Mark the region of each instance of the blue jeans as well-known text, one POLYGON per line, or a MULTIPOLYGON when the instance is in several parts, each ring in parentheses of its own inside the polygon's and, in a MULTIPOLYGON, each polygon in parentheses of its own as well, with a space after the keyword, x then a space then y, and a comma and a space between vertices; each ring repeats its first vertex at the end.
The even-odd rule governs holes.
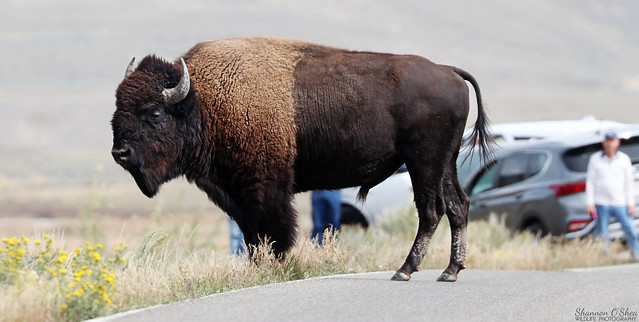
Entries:
POLYGON ((246 251, 243 244, 244 238, 243 234, 239 226, 233 219, 229 217, 230 233, 230 247, 232 255, 240 255, 245 253, 246 251))
POLYGON ((620 224, 626 236, 627 244, 633 253, 635 258, 639 260, 639 239, 637 231, 634 226, 633 219, 628 213, 627 206, 606 206, 596 205, 596 209, 598 218, 596 225, 598 235, 602 237, 605 241, 609 240, 608 226, 611 215, 615 217, 620 224))
POLYGON ((339 230, 341 217, 341 202, 340 191, 335 190, 328 191, 324 190, 313 191, 311 196, 312 202, 312 214, 314 227, 313 228, 312 238, 317 238, 319 246, 322 244, 323 232, 327 229, 339 230))

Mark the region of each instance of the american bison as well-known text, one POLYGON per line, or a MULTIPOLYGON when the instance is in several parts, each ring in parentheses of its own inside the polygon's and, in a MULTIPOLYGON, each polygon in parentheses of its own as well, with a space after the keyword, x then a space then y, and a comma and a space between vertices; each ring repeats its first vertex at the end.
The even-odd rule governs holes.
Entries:
POLYGON ((409 280, 411 274, 418 269, 433 233, 443 215, 447 214, 451 222, 452 236, 450 264, 438 280, 454 281, 465 264, 465 237, 469 202, 457 179, 455 164, 469 111, 469 91, 465 81, 469 81, 475 89, 478 105, 478 115, 471 140, 486 149, 486 119, 477 82, 470 74, 456 67, 439 65, 419 56, 347 51, 293 40, 265 37, 250 37, 198 43, 173 64, 153 55, 143 58, 135 69, 133 60, 116 92, 116 110, 112 118, 113 140, 112 154, 116 162, 129 171, 144 194, 152 198, 164 182, 183 175, 206 193, 211 200, 238 222, 250 247, 266 237, 271 241, 276 255, 283 255, 294 243, 297 225, 296 213, 291 204, 292 194, 303 191, 361 186, 360 195, 364 199, 368 190, 384 180, 405 163, 411 177, 419 220, 418 232, 407 259, 394 276, 394 280, 409 280))

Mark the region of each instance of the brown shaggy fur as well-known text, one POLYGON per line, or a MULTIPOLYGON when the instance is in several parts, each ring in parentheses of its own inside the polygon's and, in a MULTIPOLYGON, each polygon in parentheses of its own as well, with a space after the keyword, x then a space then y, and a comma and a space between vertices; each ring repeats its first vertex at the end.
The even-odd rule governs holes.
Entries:
POLYGON ((293 72, 301 54, 298 50, 303 43, 299 41, 273 38, 259 37, 255 38, 238 38, 207 42, 198 44, 184 55, 194 87, 200 95, 203 111, 207 113, 212 123, 214 144, 217 148, 216 158, 229 158, 238 169, 272 174, 278 178, 291 178, 296 151, 293 97, 293 72), (228 151, 219 151, 226 146, 228 151))

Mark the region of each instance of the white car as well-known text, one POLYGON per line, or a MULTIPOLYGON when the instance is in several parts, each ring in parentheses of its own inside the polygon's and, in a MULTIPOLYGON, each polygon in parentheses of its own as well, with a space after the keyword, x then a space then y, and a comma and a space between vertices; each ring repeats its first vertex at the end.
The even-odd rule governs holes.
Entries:
POLYGON ((358 224, 366 228, 370 226, 377 227, 379 223, 379 219, 388 213, 410 209, 413 203, 411 179, 404 165, 392 175, 384 181, 376 186, 370 189, 365 202, 363 204, 357 197, 360 187, 347 188, 341 190, 342 214, 341 224, 358 224))
POLYGON ((579 120, 565 120, 545 121, 523 122, 492 124, 488 130, 498 144, 507 143, 505 144, 521 141, 525 141, 547 139, 560 139, 567 136, 578 135, 602 135, 609 130, 617 130, 623 138, 623 132, 627 129, 636 129, 639 124, 626 124, 613 121, 603 120, 598 120, 591 116, 587 116, 579 120))

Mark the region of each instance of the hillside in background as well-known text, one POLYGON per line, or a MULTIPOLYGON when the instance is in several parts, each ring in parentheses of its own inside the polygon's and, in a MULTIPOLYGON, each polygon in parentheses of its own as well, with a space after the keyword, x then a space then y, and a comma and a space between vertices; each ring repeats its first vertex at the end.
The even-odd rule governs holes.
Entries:
MULTIPOLYGON (((580 118, 586 115, 625 122, 639 123, 639 114, 636 109, 639 98, 639 1, 554 0, 418 1, 337 1, 248 0, 199 2, 195 1, 114 1, 90 2, 77 0, 43 1, 0 1, 0 114, 0 176, 18 169, 25 151, 52 150, 62 156, 67 151, 101 152, 89 157, 108 161, 111 142, 110 118, 114 110, 114 93, 132 56, 140 57, 152 52, 173 60, 199 41, 239 36, 264 35, 294 38, 347 49, 417 54, 439 63, 456 65, 472 73, 479 82, 492 122, 580 118)), ((106 161, 107 171, 115 169, 115 163, 106 161)))

